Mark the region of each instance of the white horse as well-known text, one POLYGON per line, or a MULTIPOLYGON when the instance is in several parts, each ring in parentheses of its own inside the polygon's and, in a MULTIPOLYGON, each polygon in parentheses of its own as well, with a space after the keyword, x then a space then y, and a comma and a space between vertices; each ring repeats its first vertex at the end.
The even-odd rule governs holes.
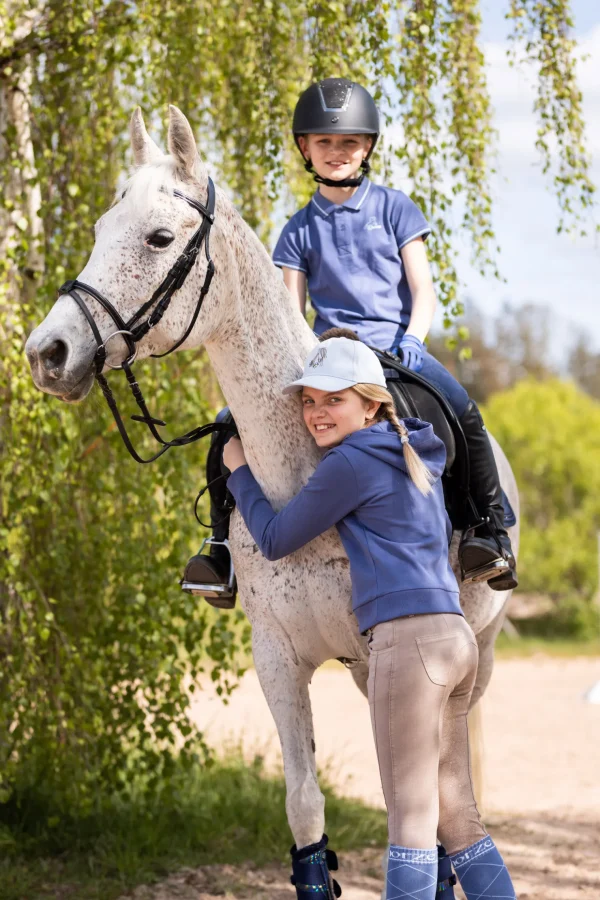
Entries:
MULTIPOLYGON (((209 246, 217 271, 197 321, 182 350, 205 345, 221 387, 237 423, 250 466, 274 508, 281 508, 298 492, 316 466, 320 454, 303 424, 298 395, 282 396, 282 387, 299 376, 304 358, 317 342, 264 248, 222 191, 217 190, 216 213, 209 246)), ((252 626, 253 657, 259 680, 279 732, 287 791, 286 812, 298 848, 318 842, 324 831, 324 798, 318 785, 308 685, 315 670, 327 660, 342 657, 359 660, 351 672, 357 686, 366 695, 367 649, 352 612, 349 565, 336 530, 332 530, 286 558, 273 563, 262 558, 236 510, 231 521, 231 546, 240 589, 241 602, 252 626)), ((170 107, 168 154, 163 154, 147 133, 139 108, 131 119, 131 137, 136 169, 124 192, 96 225, 96 244, 79 279, 103 293, 126 321, 153 293, 199 224, 199 214, 173 192, 177 190, 205 204, 208 178, 187 119, 176 107, 170 107)), ((70 295, 62 295, 29 338, 26 348, 36 386, 69 402, 81 401, 93 386, 96 343, 88 322, 70 295)), ((480 660, 473 704, 482 696, 493 669, 493 644, 500 629, 508 593, 497 593, 482 584, 461 587, 461 604, 479 642, 480 660)), ((182 288, 176 292, 165 316, 138 345, 141 358, 167 351, 185 331, 194 310, 207 265, 202 252, 182 288)), ((504 488, 518 517, 518 497, 515 479, 500 447, 493 445, 504 488)), ((114 323, 93 297, 85 297, 103 340, 115 331, 114 323)), ((122 339, 117 336, 108 345, 108 361, 118 365, 128 354, 122 339)), ((455 535, 450 553, 457 576, 456 553, 459 535, 455 535)), ((511 533, 513 548, 518 549, 517 527, 511 533)))

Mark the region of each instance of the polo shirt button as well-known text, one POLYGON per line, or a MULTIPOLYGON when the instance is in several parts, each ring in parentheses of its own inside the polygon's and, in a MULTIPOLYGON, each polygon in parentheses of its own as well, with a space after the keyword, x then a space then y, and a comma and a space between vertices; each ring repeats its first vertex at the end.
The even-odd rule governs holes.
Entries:
POLYGON ((340 230, 345 230, 345 226, 344 224, 340 224, 339 227, 340 230))

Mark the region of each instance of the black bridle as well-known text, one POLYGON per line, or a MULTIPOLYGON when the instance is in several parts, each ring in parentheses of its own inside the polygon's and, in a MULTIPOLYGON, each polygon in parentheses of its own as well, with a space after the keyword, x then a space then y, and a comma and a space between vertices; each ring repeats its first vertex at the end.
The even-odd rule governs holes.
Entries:
POLYGON ((165 422, 152 416, 131 367, 137 355, 137 344, 162 318, 169 306, 174 293, 182 286, 193 267, 203 245, 207 263, 206 275, 191 319, 184 333, 170 349, 161 354, 150 354, 156 358, 161 358, 173 352, 183 344, 193 329, 210 286, 215 270, 209 248, 210 229, 214 221, 215 189, 213 181, 209 176, 206 206, 175 189, 173 196, 183 200, 201 214, 202 222, 190 239, 183 251, 153 294, 128 321, 124 320, 114 305, 95 288, 76 279, 67 281, 59 288, 59 295, 67 294, 75 300, 90 326, 97 345, 93 363, 95 375, 123 440, 131 456, 139 463, 151 463, 172 447, 187 445, 215 431, 233 430, 232 425, 225 423, 211 423, 196 428, 170 441, 164 440, 156 428, 165 426, 165 422), (123 369, 135 400, 142 414, 131 416, 132 420, 144 423, 162 449, 148 459, 141 458, 132 445, 108 382, 102 373, 105 365, 112 369, 123 369), (85 300, 78 293, 78 289, 95 299, 108 313, 117 327, 104 341, 85 300), (120 365, 114 366, 107 362, 106 344, 115 336, 121 336, 127 347, 127 357, 120 365))

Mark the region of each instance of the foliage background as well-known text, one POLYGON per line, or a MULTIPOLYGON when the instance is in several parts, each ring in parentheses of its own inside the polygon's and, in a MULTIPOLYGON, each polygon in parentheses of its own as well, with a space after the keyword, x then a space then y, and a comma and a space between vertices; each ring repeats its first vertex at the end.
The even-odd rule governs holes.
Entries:
POLYGON ((509 458, 518 482, 522 507, 522 539, 519 562, 520 590, 548 595, 553 601, 555 612, 536 626, 550 634, 599 635, 598 607, 592 601, 597 589, 597 534, 600 528, 600 403, 578 390, 574 384, 551 378, 541 382, 524 378, 511 389, 492 395, 484 408, 486 424, 500 443, 509 458))
MULTIPOLYGON (((176 102, 190 118, 204 152, 249 222, 267 239, 275 202, 280 197, 291 208, 311 191, 289 139, 289 121, 300 86, 329 73, 346 74, 371 86, 387 120, 402 122, 402 136, 395 148, 382 143, 379 172, 385 177, 394 154, 403 164, 414 196, 434 225, 431 254, 439 295, 450 321, 462 311, 454 272, 450 210, 461 202, 474 257, 491 278, 495 273, 489 178, 494 166, 492 118, 480 46, 478 0, 416 0, 412 2, 287 0, 191 0, 0 0, 0 506, 0 803, 8 820, 45 792, 53 811, 47 824, 51 828, 67 810, 89 812, 103 792, 130 790, 135 774, 148 790, 169 777, 178 730, 182 762, 194 763, 206 750, 185 719, 184 674, 193 680, 206 663, 225 694, 236 671, 235 650, 248 635, 232 617, 214 617, 176 586, 181 566, 199 538, 189 506, 202 476, 204 447, 169 454, 152 467, 139 467, 127 458, 98 397, 75 409, 35 392, 23 356, 23 338, 53 303, 55 286, 80 269, 93 241, 91 226, 110 201, 127 155, 126 125, 134 105, 141 104, 160 137, 167 102, 176 102)), ((514 24, 514 57, 526 56, 538 75, 539 150, 557 193, 559 227, 578 227, 577 216, 593 202, 567 1, 509 0, 507 14, 514 24)), ((201 351, 139 368, 147 392, 180 430, 211 418, 221 398, 201 351)), ((560 596, 588 596, 591 582, 589 552, 557 574, 560 596)), ((526 476, 527 435, 514 435, 501 400, 490 404, 490 415, 526 476)), ((542 472, 538 493, 526 499, 532 536, 548 501, 542 472)), ((583 489, 573 490, 572 505, 587 527, 599 512, 583 489)), ((563 529, 571 516, 563 503, 559 513, 563 529)), ((537 552, 533 536, 528 544, 532 562, 537 552)))

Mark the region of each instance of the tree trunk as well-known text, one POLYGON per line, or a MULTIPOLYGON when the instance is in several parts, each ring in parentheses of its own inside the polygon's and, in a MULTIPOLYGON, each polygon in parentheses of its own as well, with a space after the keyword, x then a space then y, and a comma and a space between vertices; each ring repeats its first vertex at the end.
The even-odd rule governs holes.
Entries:
MULTIPOLYGON (((16 61, 14 67, 9 64, 0 69, 0 347, 7 347, 3 353, 5 372, 0 362, 0 455, 4 452, 10 414, 11 378, 15 357, 11 351, 11 335, 17 325, 22 325, 21 308, 34 299, 37 279, 43 271, 43 227, 40 215, 41 193, 38 181, 32 137, 30 100, 33 72, 30 57, 26 55, 16 61)), ((39 21, 39 13, 26 12, 20 15, 19 7, 15 2, 6 4, 0 22, 0 54, 18 54, 19 46, 30 37, 39 21)), ((14 588, 10 583, 0 581, 0 631, 6 624, 5 615, 7 604, 14 596, 14 588)), ((3 503, 2 488, 0 484, 0 510, 3 503)))
MULTIPOLYGON (((0 286, 0 297, 25 302, 32 299, 36 279, 43 271, 43 227, 40 215, 41 195, 37 174, 32 136, 30 99, 33 74, 30 56, 26 56, 16 62, 15 67, 7 66, 0 72, 0 164, 2 201, 0 205, 0 273, 5 284, 0 286)), ((18 19, 10 36, 0 28, 0 46, 3 51, 17 49, 18 45, 29 38, 39 20, 40 12, 18 15, 18 6, 14 3, 8 5, 6 21, 10 21, 11 14, 18 19)))

